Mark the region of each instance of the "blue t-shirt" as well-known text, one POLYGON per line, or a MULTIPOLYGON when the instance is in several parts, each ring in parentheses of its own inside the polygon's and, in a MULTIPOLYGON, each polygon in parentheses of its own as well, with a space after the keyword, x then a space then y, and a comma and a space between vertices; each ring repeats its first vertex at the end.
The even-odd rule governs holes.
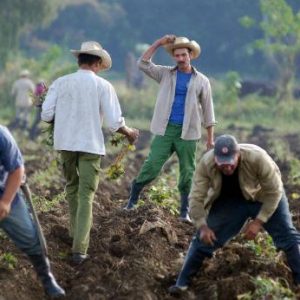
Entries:
POLYGON ((175 91, 175 97, 170 116, 169 121, 170 123, 182 125, 183 123, 184 116, 185 100, 187 92, 188 84, 190 80, 192 73, 184 73, 178 70, 177 71, 177 75, 175 91))
MULTIPOLYGON (((22 156, 20 151, 14 139, 6 127, 0 125, 0 198, 3 194, 5 189, 6 183, 9 173, 13 172, 24 164, 22 156)), ((14 203, 21 197, 17 194, 13 202, 14 203)))

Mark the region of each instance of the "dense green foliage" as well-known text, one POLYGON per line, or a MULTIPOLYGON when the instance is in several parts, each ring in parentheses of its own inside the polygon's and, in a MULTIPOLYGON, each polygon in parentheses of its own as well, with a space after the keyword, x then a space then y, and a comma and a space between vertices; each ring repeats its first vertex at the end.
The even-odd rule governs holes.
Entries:
MULTIPOLYGON (((208 74, 224 73, 233 69, 245 76, 249 74, 256 77, 270 76, 274 73, 264 56, 259 52, 248 46, 253 41, 264 37, 262 28, 256 27, 248 29, 242 26, 239 21, 242 17, 247 16, 260 22, 262 20, 260 6, 260 1, 238 0, 183 1, 175 0, 154 1, 138 0, 75 0, 52 1, 38 0, 8 1, 1 1, 1 32, 0 37, 2 53, 1 59, 5 61, 8 50, 16 49, 19 40, 21 40, 22 49, 31 54, 35 55, 46 50, 49 44, 57 44, 67 49, 78 48, 83 40, 93 39, 101 42, 110 52, 113 58, 113 69, 124 72, 124 61, 128 51, 133 51, 138 43, 150 43, 164 34, 173 32, 178 35, 185 35, 198 41, 202 47, 202 57, 194 63, 208 74), (50 26, 42 27, 57 16, 50 26)), ((170 59, 163 51, 159 51, 157 57, 158 62, 170 63, 170 59)), ((296 13, 300 9, 300 4, 298 0, 285 0, 296 13)), ((272 11, 282 12, 275 1, 272 11)))
POLYGON ((300 55, 300 10, 297 14, 284 0, 260 0, 260 7, 263 17, 261 22, 255 21, 247 16, 241 19, 242 24, 246 27, 251 27, 256 23, 258 23, 264 34, 263 38, 259 39, 254 42, 254 47, 260 49, 268 56, 278 75, 278 100, 291 99, 293 94, 295 77, 295 73, 297 69, 296 62, 297 57, 300 55))
POLYGON ((0 67, 10 55, 14 55, 18 49, 20 34, 29 34, 33 27, 37 27, 45 26, 56 17, 56 13, 59 6, 59 0, 54 0, 50 1, 44 0, 0 0, 0 25, 1 29, 0 34, 0 41, 1 45, 0 50, 0 67))

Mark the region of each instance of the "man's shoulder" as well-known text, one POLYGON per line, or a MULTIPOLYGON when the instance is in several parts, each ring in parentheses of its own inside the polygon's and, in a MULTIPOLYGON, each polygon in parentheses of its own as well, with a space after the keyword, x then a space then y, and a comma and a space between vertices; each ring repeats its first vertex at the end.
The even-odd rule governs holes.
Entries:
POLYGON ((0 132, 1 136, 8 135, 9 133, 9 131, 7 127, 3 125, 0 125, 0 132))
POLYGON ((73 72, 73 73, 66 74, 61 76, 57 78, 54 82, 57 82, 67 80, 73 78, 77 76, 77 72, 73 72))
POLYGON ((100 86, 101 88, 110 89, 114 89, 113 85, 106 79, 95 74, 95 77, 97 81, 99 87, 100 86))
POLYGON ((198 70, 193 66, 193 70, 195 73, 196 77, 197 77, 201 80, 207 82, 209 82, 209 78, 204 74, 198 70))
POLYGON ((262 153, 266 153, 266 151, 262 148, 259 146, 254 144, 242 143, 240 144, 239 144, 241 151, 247 153, 252 153, 256 154, 256 153, 260 154, 262 153))
POLYGON ((256 161, 258 162, 266 160, 266 158, 271 159, 270 155, 262 148, 257 145, 253 144, 239 144, 240 146, 240 148, 242 159, 253 163, 256 161))
POLYGON ((3 147, 3 143, 7 143, 7 141, 14 141, 14 139, 11 134, 8 128, 2 125, 0 125, 0 146, 2 145, 3 147))
POLYGON ((214 150, 212 149, 208 151, 202 156, 201 160, 202 164, 209 166, 214 165, 214 150))

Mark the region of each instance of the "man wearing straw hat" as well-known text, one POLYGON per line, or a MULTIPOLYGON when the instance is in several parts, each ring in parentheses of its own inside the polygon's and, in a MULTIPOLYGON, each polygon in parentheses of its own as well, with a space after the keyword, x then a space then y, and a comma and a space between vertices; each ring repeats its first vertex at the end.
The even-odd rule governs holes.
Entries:
POLYGON ((66 180, 66 197, 69 204, 70 220, 70 235, 73 239, 72 254, 73 262, 78 264, 83 262, 87 257, 90 231, 92 224, 92 205, 95 192, 99 183, 100 157, 105 154, 104 138, 101 125, 105 121, 110 130, 125 135, 131 144, 138 138, 138 131, 126 126, 115 90, 108 81, 96 75, 98 72, 110 69, 112 64, 111 58, 107 51, 98 43, 93 41, 83 42, 80 50, 70 50, 78 60, 79 70, 74 73, 58 78, 50 87, 42 107, 42 120, 49 122, 54 121, 54 150, 61 150, 63 169, 66 180))
POLYGON ((19 79, 15 81, 12 87, 12 94, 15 98, 16 118, 14 124, 15 127, 19 127, 23 129, 27 128, 29 121, 30 111, 32 104, 31 98, 30 94, 33 94, 35 86, 31 79, 29 78, 30 74, 29 70, 23 69, 19 75, 19 79))
POLYGON ((128 203, 125 209, 133 209, 137 203, 139 195, 145 185, 149 183, 157 177, 164 164, 175 151, 179 159, 180 174, 178 186, 181 196, 180 219, 183 221, 190 221, 188 213, 188 196, 190 191, 192 179, 195 168, 195 155, 197 142, 201 136, 201 127, 204 126, 207 131, 207 137, 206 146, 208 150, 214 146, 213 127, 215 123, 214 111, 210 83, 207 77, 198 71, 191 64, 191 60, 195 59, 199 56, 201 51, 198 43, 185 37, 177 37, 173 35, 166 35, 153 43, 144 53, 138 62, 140 69, 146 73, 152 79, 159 83, 159 89, 151 125, 151 131, 154 135, 149 155, 137 177, 133 182, 128 203), (162 45, 175 61, 177 66, 173 67, 156 65, 150 60, 156 51, 162 45))

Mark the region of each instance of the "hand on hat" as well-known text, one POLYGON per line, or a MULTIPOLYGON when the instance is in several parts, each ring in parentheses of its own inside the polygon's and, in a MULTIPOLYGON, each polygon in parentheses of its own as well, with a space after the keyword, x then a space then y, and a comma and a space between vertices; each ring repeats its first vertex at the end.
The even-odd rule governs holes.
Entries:
POLYGON ((176 36, 172 34, 168 34, 166 35, 160 39, 159 38, 160 45, 165 45, 171 43, 173 43, 175 41, 176 37, 176 36))

